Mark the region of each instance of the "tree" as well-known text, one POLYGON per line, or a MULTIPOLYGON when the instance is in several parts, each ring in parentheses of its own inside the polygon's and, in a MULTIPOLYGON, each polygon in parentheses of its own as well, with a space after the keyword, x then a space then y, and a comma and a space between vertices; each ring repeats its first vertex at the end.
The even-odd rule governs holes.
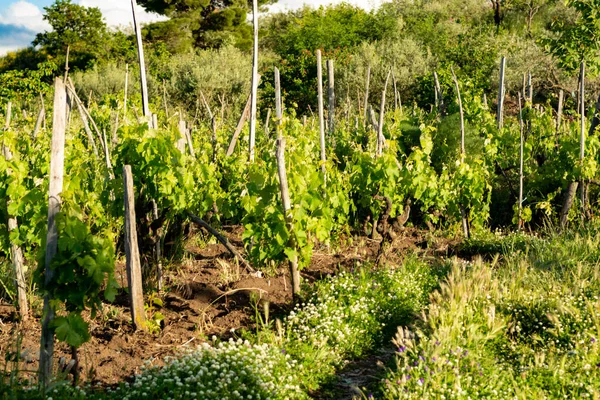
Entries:
POLYGON ((571 12, 554 20, 551 24, 551 35, 541 40, 547 51, 556 58, 561 68, 571 74, 576 74, 582 61, 586 61, 586 69, 593 74, 600 72, 600 0, 569 0, 567 4, 571 12))
POLYGON ((37 34, 33 42, 33 46, 38 46, 49 55, 53 57, 64 58, 68 47, 69 51, 69 65, 76 68, 83 69, 103 53, 104 45, 108 35, 107 28, 99 8, 86 7, 74 4, 69 0, 56 0, 55 4, 44 8, 45 13, 43 18, 51 25, 52 30, 37 34))
MULTIPOLYGON (((159 13, 170 18, 169 22, 150 24, 146 29, 153 34, 149 38, 154 42, 163 42, 171 52, 177 52, 188 48, 189 40, 191 38, 195 47, 200 48, 218 48, 224 45, 231 44, 243 50, 250 50, 252 43, 252 30, 247 21, 247 13, 251 8, 251 1, 243 0, 139 0, 138 3, 143 6, 146 10, 159 13)), ((273 2, 273 0, 259 0, 259 6, 273 2)))
POLYGON ((383 38, 384 34, 379 27, 387 22, 387 18, 377 18, 375 14, 369 13, 358 7, 343 3, 342 4, 314 9, 307 6, 300 10, 284 14, 277 14, 270 17, 267 21, 267 27, 263 36, 265 42, 279 54, 284 57, 291 54, 300 55, 304 50, 313 51, 319 48, 325 51, 333 51, 337 49, 346 49, 365 41, 369 42, 383 38))

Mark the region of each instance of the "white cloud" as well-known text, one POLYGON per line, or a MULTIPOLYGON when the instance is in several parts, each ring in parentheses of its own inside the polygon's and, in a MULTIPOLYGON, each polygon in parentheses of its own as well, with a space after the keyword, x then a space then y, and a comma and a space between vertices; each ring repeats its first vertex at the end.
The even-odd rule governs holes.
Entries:
POLYGON ((278 2, 268 7, 269 12, 284 12, 301 8, 306 5, 316 8, 333 4, 348 3, 362 8, 366 10, 371 10, 378 7, 383 3, 390 0, 302 0, 279 0, 278 2))
POLYGON ((0 56, 3 56, 10 52, 17 50, 24 47, 25 46, 20 45, 12 46, 4 46, 0 45, 0 56))
MULTIPOLYGON (((11 4, 0 13, 0 57, 8 52, 27 47, 35 37, 36 33, 50 30, 51 26, 43 19, 43 12, 41 8, 27 1, 19 0, 11 4)), ((88 7, 98 7, 101 11, 107 24, 112 27, 129 27, 133 25, 131 5, 130 0, 77 0, 76 3, 88 7)), ((136 11, 137 20, 141 23, 146 23, 166 19, 156 14, 146 12, 141 6, 137 6, 136 11)))
MULTIPOLYGON (((79 0, 78 3, 83 6, 90 7, 98 7, 102 12, 106 22, 110 26, 116 27, 123 26, 127 27, 133 25, 131 2, 127 0, 79 0)), ((146 12, 139 4, 136 8, 136 17, 140 23, 147 23, 166 19, 166 18, 157 14, 146 12)))
POLYGON ((26 1, 21 0, 10 5, 4 12, 0 13, 0 24, 4 24, 26 28, 31 31, 38 32, 44 31, 50 29, 50 25, 45 21, 43 19, 42 11, 35 5, 26 1))

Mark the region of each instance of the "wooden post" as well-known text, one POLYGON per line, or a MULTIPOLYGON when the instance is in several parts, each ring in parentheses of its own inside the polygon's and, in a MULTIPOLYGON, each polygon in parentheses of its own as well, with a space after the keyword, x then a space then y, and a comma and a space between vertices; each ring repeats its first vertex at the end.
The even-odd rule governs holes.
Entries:
MULTIPOLYGON (((297 245, 293 228, 293 215, 291 211, 291 205, 288 187, 285 163, 285 138, 279 137, 277 140, 277 148, 276 155, 283 208, 286 224, 290 238, 287 246, 297 250, 297 245)), ((293 296, 296 297, 300 292, 300 277, 298 269, 298 257, 295 255, 289 259, 292 290, 293 296)))
POLYGON ((278 141, 282 136, 281 128, 282 122, 282 104, 281 93, 280 76, 280 72, 277 67, 274 69, 275 85, 275 107, 276 117, 276 131, 277 145, 279 145, 278 141))
MULTIPOLYGON (((21 248, 11 241, 11 248, 10 253, 13 266, 15 273, 15 280, 17 292, 17 303, 21 320, 24 321, 28 319, 29 311, 27 296, 27 286, 25 276, 25 266, 23 253, 21 248)), ((17 219, 14 217, 8 217, 8 231, 11 232, 18 228, 17 219)), ((10 204, 10 199, 6 203, 10 204)))
MULTIPOLYGON (((460 90, 458 80, 452 67, 451 66, 451 71, 457 94, 457 99, 459 107, 460 122, 461 138, 461 147, 460 151, 461 157, 460 163, 465 162, 466 153, 465 148, 465 138, 464 115, 460 90)), ((461 203, 460 208, 463 232, 464 236, 468 239, 470 235, 468 216, 468 212, 465 208, 461 203)))
POLYGON ((180 151, 183 155, 185 153, 186 139, 186 126, 185 121, 182 120, 184 119, 180 119, 178 126, 178 130, 180 135, 179 139, 177 141, 176 146, 180 151))
POLYGON ((236 129, 233 135, 227 150, 226 156, 231 156, 234 152, 237 141, 240 134, 247 118, 250 113, 251 103, 251 94, 248 98, 247 102, 238 122, 236 129))
POLYGON ((461 157, 464 158, 465 154, 465 136, 464 115, 460 91, 459 84, 456 76, 454 72, 453 68, 451 68, 452 76, 454 81, 457 94, 457 99, 459 107, 460 122, 461 144, 461 157))
MULTIPOLYGON (((20 316, 22 321, 28 320, 29 311, 27 299, 27 288, 24 271, 24 259, 22 249, 16 244, 11 241, 10 244, 10 251, 11 259, 15 273, 15 280, 17 292, 17 303, 20 316)), ((9 215, 7 225, 9 233, 18 228, 17 218, 13 216, 9 215)), ((7 162, 12 160, 13 155, 9 148, 2 145, 3 149, 4 157, 7 162)), ((11 113, 7 111, 5 122, 5 129, 8 130, 10 126, 11 113)), ((10 209, 11 199, 7 197, 7 209, 10 209)), ((7 172, 8 176, 12 174, 12 170, 8 168, 7 172)), ((6 109, 10 110, 11 103, 9 102, 6 109)))
POLYGON ((383 128, 385 115, 385 111, 386 91, 389 80, 391 74, 391 70, 387 75, 384 86, 380 106, 380 111, 378 127, 377 144, 376 157, 381 157, 383 148, 385 142, 385 138, 383 134, 383 128))
POLYGON ((124 104, 123 108, 124 120, 126 124, 127 122, 127 105, 128 89, 129 71, 129 67, 127 62, 126 67, 125 79, 124 96, 124 104))
MULTIPOLYGON (((579 94, 577 97, 580 114, 580 160, 583 161, 585 154, 585 103, 584 99, 585 69, 585 65, 583 61, 580 66, 579 83, 579 94)), ((568 221, 568 214, 576 195, 579 182, 574 181, 569 183, 560 216, 560 224, 561 228, 565 227, 568 221)), ((586 197, 585 183, 583 179, 581 179, 581 187, 582 218, 585 218, 585 195, 586 197)), ((597 116, 595 115, 590 128, 590 135, 593 134, 598 122, 597 116)), ((599 111, 600 104, 596 104, 596 113, 599 111)))
MULTIPOLYGON (((88 123, 88 121, 85 114, 83 110, 83 106, 82 105, 78 99, 74 99, 76 100, 75 102, 77 106, 79 114, 83 124, 84 128, 85 131, 88 138, 88 141, 93 150, 95 157, 98 158, 98 149, 94 140, 92 132, 88 123)), ((104 146, 105 148, 105 152, 106 150, 106 146, 104 146)))
POLYGON ((330 135, 333 135, 334 129, 335 104, 335 94, 334 87, 335 89, 334 80, 334 60, 327 60, 328 80, 328 130, 330 135))
POLYGON ((88 122, 91 122, 92 126, 98 137, 98 139, 103 148, 107 146, 99 129, 93 118, 91 116, 89 112, 83 104, 83 103, 77 94, 74 86, 72 81, 69 77, 66 85, 67 89, 71 92, 72 96, 68 98, 73 98, 77 104, 81 106, 81 109, 84 113, 87 118, 88 122))
POLYGON ((185 139, 186 139, 190 154, 190 155, 194 160, 196 159, 194 145, 193 147, 193 142, 191 134, 191 128, 187 126, 184 132, 185 134, 185 139))
POLYGON ((251 102, 250 128, 249 149, 249 161, 253 163, 255 156, 256 121, 257 107, 258 70, 258 0, 253 0, 253 38, 254 36, 253 46, 252 81, 251 102))
POLYGON ((6 108, 5 121, 5 130, 8 130, 10 126, 12 114, 12 102, 8 100, 6 108))
POLYGON ((322 67, 321 50, 316 50, 317 72, 318 98, 319 127, 320 133, 321 164, 322 173, 326 182, 326 150, 325 133, 324 120, 323 97, 322 67))
POLYGON ((436 107, 438 111, 438 114, 441 115, 444 113, 444 102, 441 87, 437 73, 435 70, 433 74, 434 78, 435 89, 436 99, 436 107))
POLYGON ((35 139, 42 125, 42 122, 44 118, 45 114, 45 110, 43 106, 42 106, 38 114, 32 135, 35 139))
POLYGON ((397 83, 395 75, 393 69, 392 70, 392 78, 394 94, 394 110, 395 112, 398 108, 398 98, 397 83))
POLYGON ((279 69, 275 67, 274 69, 275 85, 275 109, 276 113, 277 125, 280 125, 282 121, 282 103, 281 90, 280 73, 279 69))
POLYGON ((244 127, 246 121, 250 115, 251 98, 249 95, 248 100, 236 127, 236 129, 232 137, 225 156, 231 156, 234 152, 237 141, 244 127))
POLYGON ((365 89, 364 105, 363 110, 364 108, 364 117, 365 125, 366 125, 368 109, 369 90, 370 82, 371 70, 371 66, 369 65, 367 69, 367 73, 365 89))
POLYGON ((518 230, 520 230, 523 222, 522 219, 523 188, 523 178, 524 140, 524 125, 523 120, 521 98, 520 93, 518 97, 519 113, 520 137, 519 164, 519 186, 518 209, 518 230))
POLYGON ((141 268, 136 227, 135 200, 132 172, 130 165, 124 165, 123 170, 124 188, 125 194, 124 199, 125 219, 124 223, 125 227, 125 243, 126 263, 130 302, 131 312, 134 329, 145 329, 146 315, 145 317, 141 268))
MULTIPOLYGON (((579 93, 580 115, 580 160, 582 164, 585 156, 585 63, 586 62, 582 61, 580 67, 580 89, 579 93)), ((586 182, 582 176, 580 185, 581 189, 580 188, 582 211, 582 218, 586 217, 585 216, 585 210, 586 206, 585 202, 586 182)))
MULTIPOLYGON (((53 122, 49 179, 48 231, 47 233, 45 263, 45 284, 49 284, 54 278, 54 271, 50 265, 58 249, 58 233, 55 219, 60 210, 61 202, 60 196, 63 186, 65 133, 66 129, 66 90, 65 85, 61 78, 55 78, 55 84, 53 122)), ((44 300, 40 352, 40 363, 39 367, 40 383, 44 389, 51 380, 54 348, 54 329, 50 326, 54 319, 55 311, 51 303, 52 298, 46 293, 44 300)))
MULTIPOLYGON (((211 139, 213 152, 212 157, 212 163, 216 162, 217 154, 217 133, 216 120, 208 103, 206 100, 202 91, 200 91, 201 98, 206 108, 209 115, 211 122, 211 128, 212 132, 211 139)), ((191 141, 191 134, 190 139, 191 141)))
POLYGON ((265 137, 269 138, 269 133, 271 115, 272 109, 269 107, 267 110, 267 114, 265 118, 264 127, 264 129, 265 137))
POLYGON ((533 96, 532 77, 531 72, 528 72, 527 77, 527 100, 531 105, 533 102, 533 96))
POLYGON ((162 80, 163 96, 163 102, 165 111, 165 115, 168 120, 169 117, 169 113, 168 109, 167 96, 166 86, 165 79, 162 80))
POLYGON ((501 60, 500 68, 499 89, 498 93, 497 116, 497 121, 498 129, 502 129, 503 125, 503 116, 504 106, 505 88, 504 86, 505 76, 506 58, 503 56, 501 60))
POLYGON ((400 93, 398 93, 398 106, 401 114, 403 113, 403 109, 402 104, 400 93))
POLYGON ((64 82, 67 82, 68 75, 69 69, 69 59, 70 49, 70 45, 68 45, 67 48, 66 52, 65 69, 64 78, 64 82))
POLYGON ((143 111, 144 117, 149 118, 151 117, 151 111, 150 113, 148 94, 146 74, 144 54, 141 30, 141 27, 138 23, 136 17, 136 0, 131 0, 133 19, 133 23, 136 36, 137 45, 138 53, 138 58, 140 66, 140 79, 142 95, 143 111))
POLYGON ((563 107, 564 99, 564 91, 561 89, 559 92, 558 106, 557 111, 556 129, 557 139, 557 146, 558 144, 558 135, 560 131, 562 120, 563 107))

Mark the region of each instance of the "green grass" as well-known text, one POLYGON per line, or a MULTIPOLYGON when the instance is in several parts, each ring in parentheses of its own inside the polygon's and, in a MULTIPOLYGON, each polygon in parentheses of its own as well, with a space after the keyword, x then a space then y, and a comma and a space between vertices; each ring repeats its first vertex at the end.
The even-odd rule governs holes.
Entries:
POLYGON ((494 245, 502 255, 487 263, 479 259, 471 263, 452 260, 452 272, 432 296, 432 300, 419 324, 401 326, 395 340, 398 347, 396 366, 382 383, 380 397, 387 399, 410 398, 598 398, 600 394, 600 348, 597 340, 600 336, 600 270, 598 265, 600 238, 595 229, 566 233, 547 232, 541 237, 524 238, 520 235, 497 236, 496 243, 484 243, 484 249, 494 245))

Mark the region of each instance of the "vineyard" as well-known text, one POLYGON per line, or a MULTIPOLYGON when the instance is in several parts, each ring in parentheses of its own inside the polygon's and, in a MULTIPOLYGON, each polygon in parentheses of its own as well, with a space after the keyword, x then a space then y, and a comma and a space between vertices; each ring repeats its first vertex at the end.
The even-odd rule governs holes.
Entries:
POLYGON ((123 68, 125 85, 115 93, 89 94, 69 75, 68 52, 64 72, 41 69, 33 85, 18 75, 2 78, 27 84, 3 100, 0 169, 0 347, 4 357, 0 396, 7 399, 201 399, 600 398, 600 223, 598 218, 600 186, 598 127, 600 103, 591 101, 585 59, 577 63, 577 91, 547 89, 536 98, 531 73, 523 74, 523 85, 507 87, 506 76, 512 74, 510 56, 495 60, 497 92, 482 89, 468 73, 443 66, 422 81, 431 95, 404 103, 393 65, 360 65, 364 80, 351 81, 344 61, 339 85, 336 54, 317 50, 301 60, 301 68, 314 68, 317 78, 305 83, 315 94, 316 110, 287 101, 292 91, 286 64, 258 72, 258 26, 255 19, 252 71, 248 92, 236 99, 219 98, 221 109, 200 90, 194 106, 169 101, 165 81, 149 95, 141 30, 136 24, 139 73, 123 68))

